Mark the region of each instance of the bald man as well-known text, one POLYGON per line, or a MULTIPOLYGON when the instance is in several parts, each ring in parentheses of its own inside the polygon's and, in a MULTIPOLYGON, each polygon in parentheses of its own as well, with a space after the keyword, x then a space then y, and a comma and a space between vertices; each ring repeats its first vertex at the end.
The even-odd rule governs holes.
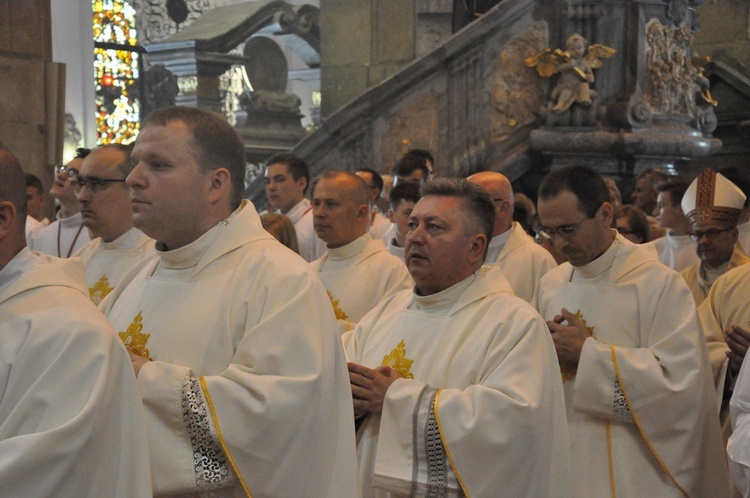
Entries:
POLYGON ((512 186, 508 178, 497 172, 485 171, 469 176, 468 180, 486 190, 492 199, 495 207, 495 222, 486 260, 486 264, 496 264, 502 271, 516 294, 527 302, 531 302, 539 281, 545 273, 556 266, 556 262, 549 252, 535 242, 518 223, 513 221, 514 197, 512 186))
POLYGON ((373 240, 368 233, 369 227, 369 190, 363 179, 353 173, 342 171, 329 171, 324 174, 315 186, 313 197, 313 223, 317 236, 327 244, 326 254, 311 264, 318 273, 328 293, 342 333, 354 328, 359 320, 383 298, 412 287, 412 281, 404 264, 396 257, 390 254, 381 240, 373 240))

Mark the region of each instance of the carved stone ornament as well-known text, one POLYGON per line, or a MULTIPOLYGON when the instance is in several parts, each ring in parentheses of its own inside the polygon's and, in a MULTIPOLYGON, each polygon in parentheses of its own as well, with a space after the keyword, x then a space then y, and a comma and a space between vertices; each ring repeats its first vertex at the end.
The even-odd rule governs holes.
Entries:
POLYGON ((521 127, 533 124, 537 119, 537 115, 534 111, 540 108, 544 102, 545 82, 541 80, 526 66, 524 61, 533 54, 541 52, 548 44, 546 23, 537 23, 507 45, 496 58, 493 66, 492 89, 492 141, 502 142, 508 139, 515 131, 521 127))
POLYGON ((691 61, 690 52, 692 37, 689 27, 685 26, 680 27, 666 26, 654 18, 646 25, 646 62, 644 84, 644 100, 648 102, 655 114, 696 116, 696 107, 695 94, 700 88, 699 80, 700 74, 691 61))

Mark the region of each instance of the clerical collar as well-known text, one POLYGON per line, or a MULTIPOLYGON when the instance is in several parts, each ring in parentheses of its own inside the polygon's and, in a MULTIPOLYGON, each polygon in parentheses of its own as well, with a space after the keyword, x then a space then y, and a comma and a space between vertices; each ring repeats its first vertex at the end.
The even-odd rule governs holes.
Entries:
POLYGON ((83 223, 82 216, 80 212, 65 218, 61 218, 59 210, 56 216, 58 223, 64 228, 70 228, 72 227, 77 228, 83 223))
POLYGON ((101 247, 106 250, 123 249, 133 247, 140 239, 143 235, 141 231, 134 227, 131 228, 112 241, 107 242, 103 240, 101 242, 101 247))
POLYGON ((451 308, 471 285, 477 277, 477 272, 474 272, 473 274, 461 281, 448 288, 436 293, 424 296, 418 294, 415 286, 413 295, 413 299, 408 308, 414 308, 418 310, 432 310, 446 307, 451 308))
POLYGON ((491 250, 496 248, 498 249, 498 253, 501 252, 504 246, 509 239, 514 228, 512 225, 511 228, 502 233, 492 237, 489 246, 491 250))
POLYGON ((574 273, 577 273, 584 278, 592 278, 608 270, 613 265, 617 251, 621 242, 621 236, 617 235, 608 249, 600 256, 587 264, 580 267, 574 267, 574 273))
POLYGON ((190 268, 196 265, 207 251, 215 242, 226 227, 233 219, 237 214, 241 208, 237 208, 227 219, 221 221, 216 225, 193 242, 177 249, 164 251, 161 244, 156 244, 156 252, 159 256, 161 265, 168 269, 176 270, 190 268))
POLYGON ((28 246, 26 246, 7 263, 5 267, 0 270, 0 296, 24 274, 41 265, 44 263, 44 259, 33 253, 28 246))
POLYGON ((366 233, 346 245, 336 248, 327 248, 328 258, 332 261, 339 261, 355 257, 363 251, 371 239, 369 235, 366 233))

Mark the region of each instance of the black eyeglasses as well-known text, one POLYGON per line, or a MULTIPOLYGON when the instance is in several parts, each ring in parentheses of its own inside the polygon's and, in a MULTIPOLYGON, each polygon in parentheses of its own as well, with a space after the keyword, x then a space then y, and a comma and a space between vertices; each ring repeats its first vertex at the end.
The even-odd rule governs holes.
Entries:
POLYGON ((700 242, 704 236, 710 240, 714 240, 722 233, 731 231, 734 228, 730 227, 729 228, 719 229, 714 228, 709 230, 703 231, 696 230, 688 234, 691 239, 695 242, 700 242))
POLYGON ((104 179, 96 177, 90 177, 78 176, 72 180, 74 191, 78 194, 84 186, 90 194, 95 194, 106 188, 110 183, 124 183, 127 179, 104 179))

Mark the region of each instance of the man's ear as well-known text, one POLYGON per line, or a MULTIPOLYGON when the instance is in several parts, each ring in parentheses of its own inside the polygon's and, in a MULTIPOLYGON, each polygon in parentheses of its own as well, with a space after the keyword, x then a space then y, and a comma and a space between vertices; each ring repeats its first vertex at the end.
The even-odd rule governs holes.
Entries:
POLYGON ((389 208, 388 213, 387 212, 388 219, 391 223, 395 223, 395 214, 394 210, 389 208))
POLYGON ((472 236, 469 252, 469 262, 473 264, 477 262, 482 260, 486 248, 488 243, 486 234, 479 233, 472 236))
POLYGON ((0 240, 8 236, 8 234, 16 230, 17 211, 14 204, 9 201, 2 201, 0 204, 0 240))
POLYGON ((231 176, 229 172, 226 168, 218 168, 209 172, 211 182, 209 190, 209 200, 216 202, 225 197, 225 195, 231 194, 232 187, 231 182, 231 176))

